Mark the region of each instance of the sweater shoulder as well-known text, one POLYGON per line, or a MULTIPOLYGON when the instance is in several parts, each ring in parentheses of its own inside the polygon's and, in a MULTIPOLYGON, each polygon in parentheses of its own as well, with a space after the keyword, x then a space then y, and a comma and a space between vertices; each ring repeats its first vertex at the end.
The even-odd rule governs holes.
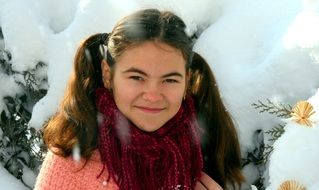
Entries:
POLYGON ((77 161, 70 157, 66 157, 66 158, 56 155, 50 151, 49 151, 46 156, 36 180, 35 190, 39 190, 76 189, 100 189, 113 190, 118 189, 113 180, 112 179, 107 183, 107 170, 105 169, 101 176, 98 178, 99 175, 102 171, 103 166, 100 160, 100 156, 98 151, 94 151, 93 154, 89 160, 81 160, 77 161))

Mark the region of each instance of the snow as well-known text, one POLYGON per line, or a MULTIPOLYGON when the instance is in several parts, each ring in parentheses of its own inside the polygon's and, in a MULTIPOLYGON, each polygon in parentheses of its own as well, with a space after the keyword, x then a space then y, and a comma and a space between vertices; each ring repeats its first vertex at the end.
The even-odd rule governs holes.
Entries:
MULTIPOLYGON (((319 123, 318 117, 319 119, 318 107, 314 107, 315 113, 310 119, 315 124, 311 127, 308 127, 300 125, 296 123, 291 120, 286 121, 287 123, 284 135, 279 138, 274 144, 274 151, 271 156, 269 168, 270 176, 270 184, 267 189, 271 190, 273 189, 277 189, 281 183, 288 179, 293 179, 306 186, 310 190, 314 190, 318 189, 319 164, 318 160, 319 156, 319 152, 317 146, 319 142, 319 123)), ((313 97, 309 98, 308 102, 314 105, 318 105, 319 95, 319 90, 313 97)))
POLYGON ((18 71, 23 71, 34 68, 38 61, 43 60, 45 45, 44 40, 48 31, 47 29, 41 25, 39 20, 40 16, 36 14, 34 10, 27 1, 15 0, 11 1, 7 1, 3 6, 1 12, 2 12, 1 19, 1 25, 5 39, 5 43, 6 49, 14 55, 12 61, 14 69, 18 71))
MULTIPOLYGON (((1 73, 0 74, 0 80, 2 84, 7 84, 5 85, 0 85, 0 96, 1 100, 5 97, 8 96, 14 96, 15 94, 15 93, 19 91, 18 85, 14 82, 14 78, 5 74, 1 73), (7 87, 9 86, 10 88, 7 87)), ((0 101, 0 110, 5 107, 4 103, 3 101, 0 101)))
POLYGON ((308 187, 307 189, 313 190, 318 189, 318 185, 317 187, 311 186, 318 182, 319 170, 318 172, 319 165, 318 160, 319 156, 319 152, 315 150, 316 146, 319 142, 318 138, 319 132, 319 127, 310 128, 299 126, 295 124, 289 124, 286 128, 285 135, 277 141, 274 145, 275 150, 271 157, 269 169, 270 173, 271 173, 270 180, 271 185, 267 188, 274 189, 278 188, 280 184, 284 181, 288 179, 294 179, 308 187))
POLYGON ((1 189, 5 190, 3 189, 20 190, 28 190, 28 188, 26 187, 21 183, 13 176, 8 173, 8 171, 1 166, 0 167, 0 177, 1 175, 0 182, 1 185, 0 188, 1 189))
POLYGON ((319 164, 318 160, 319 156, 319 152, 317 146, 319 142, 319 111, 319 106, 315 106, 319 104, 319 89, 315 94, 307 100, 310 104, 314 106, 315 114, 309 118, 313 124, 312 128, 295 123, 292 119, 284 120, 287 124, 285 128, 285 133, 274 144, 274 151, 270 159, 269 171, 271 175, 269 180, 270 184, 267 189, 269 190, 276 189, 284 181, 288 179, 294 179, 300 183, 304 185, 310 190, 314 190, 318 189, 319 182, 318 178, 319 174, 318 167, 319 169, 319 164))
MULTIPOLYGON (((258 0, 202 0, 195 3, 191 0, 136 0, 132 1, 78 0, 65 1, 61 0, 52 1, 46 0, 0 0, 0 24, 4 37, 4 41, 0 40, 0 45, 13 54, 12 63, 15 70, 22 71, 34 68, 37 63, 41 61, 47 64, 47 70, 43 71, 48 77, 48 93, 34 106, 30 125, 39 128, 57 110, 69 77, 75 51, 81 40, 92 34, 100 32, 110 32, 115 23, 122 17, 140 8, 158 8, 162 10, 171 10, 183 18, 188 27, 187 31, 190 35, 196 32, 199 38, 194 47, 194 51, 198 52, 207 60, 214 72, 223 99, 227 108, 234 120, 239 134, 243 157, 257 146, 253 139, 254 132, 259 129, 266 131, 283 121, 271 115, 261 114, 250 105, 259 100, 271 99, 273 102, 293 104, 300 100, 307 100, 312 103, 318 113, 319 97, 319 74, 319 0, 280 0, 274 1, 258 0)), ((265 183, 269 183, 267 190, 277 189, 284 180, 294 179, 307 186, 307 189, 318 189, 319 185, 318 175, 319 161, 319 151, 315 146, 318 142, 319 133, 317 124, 312 128, 307 128, 296 124, 291 120, 284 120, 287 122, 286 131, 274 144, 274 151, 270 158, 269 167, 265 172, 265 183)), ((12 78, 0 72, 0 82, 7 85, 0 85, 0 98, 15 94, 19 89, 12 78)), ((12 189, 23 189, 23 186, 0 166, 0 185, 5 184, 12 189)), ((259 169, 250 163, 243 169, 248 181, 242 189, 252 189, 251 185, 258 175, 259 169)), ((35 177, 27 171, 30 184, 35 177)), ((4 104, 0 100, 0 110, 4 110, 4 104)), ((316 122, 319 115, 315 114, 312 119, 316 122)), ((263 141, 268 142, 267 136, 263 141)))

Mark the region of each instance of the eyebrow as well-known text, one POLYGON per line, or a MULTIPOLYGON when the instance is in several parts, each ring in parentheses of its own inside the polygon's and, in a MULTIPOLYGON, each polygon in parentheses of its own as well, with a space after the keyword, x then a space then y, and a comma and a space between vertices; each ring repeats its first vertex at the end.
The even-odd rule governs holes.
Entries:
MULTIPOLYGON (((138 73, 147 77, 149 76, 148 74, 141 70, 133 67, 130 68, 122 72, 125 73, 138 73)), ((171 72, 166 74, 162 76, 161 77, 161 78, 165 78, 175 76, 182 78, 183 78, 183 75, 181 73, 177 72, 171 72)))

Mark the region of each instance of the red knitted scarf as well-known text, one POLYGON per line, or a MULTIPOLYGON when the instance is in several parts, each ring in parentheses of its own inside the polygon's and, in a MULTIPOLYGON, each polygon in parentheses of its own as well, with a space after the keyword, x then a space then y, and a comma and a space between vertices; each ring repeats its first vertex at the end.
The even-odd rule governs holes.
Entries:
POLYGON ((195 110, 192 98, 187 98, 176 115, 157 131, 151 132, 144 132, 138 128, 124 117, 118 109, 111 94, 104 88, 98 88, 96 91, 96 103, 98 111, 103 114, 103 118, 99 124, 99 149, 102 161, 107 169, 109 174, 109 179, 112 178, 117 182, 121 190, 156 190, 161 189, 165 190, 174 189, 194 189, 195 184, 199 177, 203 166, 198 130, 198 126, 195 115, 195 110))

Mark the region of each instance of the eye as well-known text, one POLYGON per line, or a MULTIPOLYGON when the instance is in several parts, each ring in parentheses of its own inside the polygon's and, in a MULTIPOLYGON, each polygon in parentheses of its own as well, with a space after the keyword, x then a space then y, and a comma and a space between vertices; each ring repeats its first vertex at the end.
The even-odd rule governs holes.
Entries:
POLYGON ((165 79, 164 82, 167 83, 179 83, 179 81, 174 79, 165 79))
POLYGON ((142 81, 145 79, 143 77, 137 76, 130 76, 129 78, 134 80, 137 81, 142 81))

